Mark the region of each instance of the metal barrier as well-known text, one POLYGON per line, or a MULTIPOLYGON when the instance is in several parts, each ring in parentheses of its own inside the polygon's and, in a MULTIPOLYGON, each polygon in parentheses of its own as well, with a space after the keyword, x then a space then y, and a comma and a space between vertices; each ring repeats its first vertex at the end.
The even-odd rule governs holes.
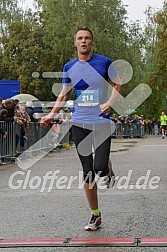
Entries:
POLYGON ((0 138, 0 164, 4 158, 8 158, 13 156, 14 154, 15 138, 13 136, 13 123, 11 122, 5 123, 7 122, 0 122, 0 128, 7 132, 7 136, 5 139, 1 133, 0 138))
POLYGON ((37 151, 41 150, 42 149, 47 148, 51 140, 50 139, 50 133, 49 135, 47 134, 50 129, 50 126, 46 127, 42 127, 41 128, 40 123, 34 123, 30 122, 26 129, 26 136, 28 140, 28 144, 26 149, 30 147, 35 144, 35 143, 39 141, 39 143, 38 148, 35 150, 34 148, 33 151, 37 151), (44 136, 46 136, 44 140, 43 139, 44 136), (45 141, 45 144, 43 144, 43 141, 45 141), (40 141, 38 140, 42 140, 40 141))
POLYGON ((60 136, 62 136, 61 132, 65 132, 66 127, 68 129, 67 123, 63 123, 59 125, 60 129, 60 131, 59 135, 56 140, 54 135, 52 131, 48 131, 51 129, 51 124, 47 127, 40 127, 40 123, 34 123, 30 122, 29 124, 25 125, 20 125, 16 123, 12 122, 0 122, 0 126, 3 130, 7 131, 7 137, 5 138, 4 139, 1 133, 0 138, 0 163, 2 163, 1 160, 6 159, 10 160, 9 159, 15 158, 20 154, 28 149, 29 149, 28 153, 33 154, 35 154, 45 149, 54 149, 56 144, 59 144, 59 146, 65 146, 69 145, 69 133, 66 134, 60 142, 59 140, 60 136), (38 143, 39 144, 35 145, 34 144, 38 142, 38 143), (31 150, 31 146, 33 146, 32 148, 31 150))
MULTIPOLYGON (((60 143, 61 144, 69 144, 69 130, 68 132, 63 138, 60 143)), ((61 132, 66 132, 69 127, 67 124, 68 123, 63 122, 61 125, 60 132, 61 135, 61 132)))
POLYGON ((46 140, 47 138, 47 133, 50 129, 50 126, 49 126, 45 128, 40 127, 40 123, 30 123, 26 125, 20 125, 16 123, 12 122, 0 122, 0 128, 7 132, 7 136, 5 139, 1 133, 0 137, 0 163, 4 163, 1 161, 5 159, 5 160, 15 158, 24 151, 26 150, 37 142, 39 141, 38 149, 33 149, 34 153, 36 151, 40 151, 42 148, 42 138, 46 135, 45 139, 46 143, 46 148, 48 147, 47 143, 49 144, 50 141, 48 136, 48 141, 46 140))
POLYGON ((123 123, 124 124, 120 123, 116 123, 115 126, 116 124, 116 129, 114 133, 112 135, 113 137, 118 138, 124 137, 125 138, 140 138, 144 137, 144 125, 140 124, 136 123, 138 124, 133 123, 129 124, 123 123))

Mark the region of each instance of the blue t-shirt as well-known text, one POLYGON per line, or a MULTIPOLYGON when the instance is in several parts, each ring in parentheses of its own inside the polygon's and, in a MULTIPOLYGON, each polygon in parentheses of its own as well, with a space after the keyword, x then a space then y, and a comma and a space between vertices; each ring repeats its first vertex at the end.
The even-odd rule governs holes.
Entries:
POLYGON ((108 100, 109 96, 108 91, 109 84, 108 83, 109 78, 108 73, 108 69, 112 61, 107 57, 93 53, 92 58, 87 61, 80 61, 76 58, 70 61, 64 66, 63 70, 62 85, 72 85, 74 89, 76 99, 72 113, 72 122, 89 124, 93 124, 106 123, 108 119, 98 116, 102 113, 100 109, 100 104, 104 103, 108 100))

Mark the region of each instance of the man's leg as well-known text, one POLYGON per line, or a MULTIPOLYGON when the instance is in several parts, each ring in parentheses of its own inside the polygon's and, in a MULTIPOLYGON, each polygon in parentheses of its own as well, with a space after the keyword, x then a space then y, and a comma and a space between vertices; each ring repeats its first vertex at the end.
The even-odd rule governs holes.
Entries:
POLYGON ((84 188, 88 202, 89 202, 90 209, 93 210, 98 209, 98 203, 97 188, 97 184, 95 183, 92 184, 94 185, 87 183, 85 183, 84 186, 84 188))
POLYGON ((111 140, 111 129, 112 125, 110 123, 106 123, 108 124, 97 125, 94 130, 94 146, 95 152, 94 165, 94 169, 96 174, 99 174, 100 177, 104 177, 104 176, 108 175, 109 171, 109 165, 108 167, 109 161, 110 152, 111 140))
POLYGON ((88 200, 91 211, 91 217, 88 223, 85 227, 85 230, 88 231, 93 231, 98 229, 101 225, 101 213, 98 207, 98 202, 97 189, 97 185, 95 182, 91 188, 90 189, 90 184, 86 183, 85 183, 84 187, 87 199, 88 200))
POLYGON ((162 137, 164 140, 165 132, 164 127, 162 125, 162 137))
POLYGON ((83 168, 84 180, 84 188, 85 192, 91 211, 92 215, 90 220, 86 226, 85 225, 85 230, 89 231, 96 230, 101 224, 101 215, 99 210, 98 207, 97 186, 94 180, 95 178, 95 173, 93 168, 93 164, 92 143, 92 135, 88 136, 91 132, 91 130, 81 128, 76 126, 72 126, 72 132, 74 141, 76 145, 77 151, 83 168), (90 155, 86 156, 81 155, 78 151, 78 146, 87 136, 87 141, 85 146, 83 147, 87 149, 89 154, 90 155))
POLYGON ((89 150, 89 154, 88 156, 84 156, 79 153, 78 150, 78 146, 91 132, 91 130, 85 129, 81 127, 75 126, 73 124, 72 129, 73 138, 77 149, 77 152, 83 168, 84 180, 85 181, 84 186, 85 191, 87 199, 91 209, 95 209, 98 207, 97 192, 97 186, 95 182, 94 181, 95 177, 95 173, 93 167, 93 161, 92 146, 92 142, 91 135, 87 140, 85 148, 86 148, 89 150))

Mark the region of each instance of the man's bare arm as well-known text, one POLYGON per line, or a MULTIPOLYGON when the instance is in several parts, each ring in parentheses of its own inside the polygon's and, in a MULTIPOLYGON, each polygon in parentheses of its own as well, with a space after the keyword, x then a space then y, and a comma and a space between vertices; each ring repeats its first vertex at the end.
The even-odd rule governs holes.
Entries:
POLYGON ((58 96, 58 97, 53 108, 50 113, 50 114, 53 113, 51 114, 57 113, 63 108, 66 102, 70 97, 72 88, 72 86, 65 86, 63 85, 62 89, 59 95, 58 96))
POLYGON ((56 114, 57 113, 63 108, 66 102, 69 98, 71 93, 72 87, 73 86, 65 86, 63 85, 62 89, 60 93, 61 94, 59 94, 54 106, 51 111, 48 115, 41 118, 41 125, 46 126, 50 123, 55 116, 56 114))
POLYGON ((120 79, 119 76, 116 76, 115 79, 112 80, 114 86, 113 87, 112 92, 110 97, 106 103, 100 105, 100 107, 101 111, 105 114, 109 114, 111 109, 111 108, 119 95, 120 92, 122 87, 122 84, 120 79))

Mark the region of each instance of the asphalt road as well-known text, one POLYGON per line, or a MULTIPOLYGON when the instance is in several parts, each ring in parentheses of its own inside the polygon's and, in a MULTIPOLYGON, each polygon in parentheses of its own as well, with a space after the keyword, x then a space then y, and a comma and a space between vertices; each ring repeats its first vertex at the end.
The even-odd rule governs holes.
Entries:
MULTIPOLYGON (((89 219, 90 214, 84 192, 79 186, 81 186, 79 174, 81 167, 75 148, 59 153, 51 153, 41 160, 28 170, 22 170, 15 164, 0 166, 0 238, 9 238, 42 237, 46 238, 53 237, 64 237, 62 238, 80 237, 167 237, 167 153, 167 138, 163 140, 160 136, 154 136, 136 140, 132 139, 116 140, 112 145, 111 157, 117 178, 114 188, 106 189, 99 189, 99 206, 102 212, 102 219, 103 223, 102 228, 94 232, 84 232, 84 226, 89 219), (53 175, 54 171, 57 175, 52 187, 49 179, 45 182, 46 174, 53 175), (114 147, 118 145, 117 149, 114 147)), ((29 252, 74 251, 107 252, 140 251, 167 251, 167 248, 96 248, 22 248, 0 249, 0 251, 5 251, 13 252, 18 251, 29 252)))

